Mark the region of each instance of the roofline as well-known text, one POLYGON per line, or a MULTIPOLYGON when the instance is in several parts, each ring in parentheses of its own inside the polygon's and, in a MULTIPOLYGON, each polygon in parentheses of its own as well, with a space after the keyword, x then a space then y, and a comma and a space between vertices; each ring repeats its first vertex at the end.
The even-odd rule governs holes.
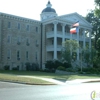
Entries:
POLYGON ((23 17, 11 14, 5 13, 0 12, 0 15, 2 15, 2 14, 7 16, 16 17, 23 19, 34 21, 38 22, 42 22, 41 21, 32 19, 30 18, 23 17))
POLYGON ((91 28, 93 27, 89 22, 82 17, 82 15, 81 15, 76 12, 72 13, 64 15, 58 16, 60 19, 60 17, 69 16, 75 14, 77 15, 88 24, 92 27, 91 28))

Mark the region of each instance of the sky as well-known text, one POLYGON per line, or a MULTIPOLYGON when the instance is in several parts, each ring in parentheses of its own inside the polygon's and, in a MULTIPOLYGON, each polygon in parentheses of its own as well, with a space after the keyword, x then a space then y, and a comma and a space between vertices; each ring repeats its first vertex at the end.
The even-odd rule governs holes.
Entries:
MULTIPOLYGON (((36 20, 40 20, 40 15, 43 9, 46 8, 46 3, 47 5, 48 0, 0 0, 0 12, 6 13, 19 16, 27 18, 35 19, 36 20)), ((94 0, 50 0, 50 1, 52 5, 52 9, 53 7, 56 11, 58 15, 58 16, 67 14, 76 12, 83 16, 87 16, 86 15, 90 9, 94 9, 95 8, 94 4, 94 0)))

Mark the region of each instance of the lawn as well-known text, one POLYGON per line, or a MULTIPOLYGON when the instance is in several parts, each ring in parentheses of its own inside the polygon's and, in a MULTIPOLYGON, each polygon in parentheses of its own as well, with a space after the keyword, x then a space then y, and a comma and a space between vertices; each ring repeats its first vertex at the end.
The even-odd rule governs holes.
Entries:
POLYGON ((53 84, 53 83, 42 80, 37 78, 38 79, 34 78, 24 77, 20 77, 20 75, 23 76, 31 76, 45 78, 50 78, 58 80, 64 80, 62 81, 77 79, 87 79, 96 78, 100 78, 100 75, 84 75, 80 74, 68 75, 57 74, 53 73, 49 73, 36 71, 7 71, 1 70, 0 73, 0 80, 7 81, 11 81, 24 83, 33 84, 53 84))

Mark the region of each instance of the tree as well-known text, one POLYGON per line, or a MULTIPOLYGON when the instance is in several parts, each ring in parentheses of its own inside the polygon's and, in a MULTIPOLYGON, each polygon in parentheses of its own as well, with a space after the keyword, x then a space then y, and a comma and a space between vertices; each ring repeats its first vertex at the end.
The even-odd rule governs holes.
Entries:
POLYGON ((100 18, 100 0, 94 0, 95 4, 95 15, 100 18))
POLYGON ((97 48, 97 44, 96 46, 97 42, 97 41, 100 37, 100 18, 99 18, 95 15, 95 11, 91 10, 88 14, 87 13, 86 20, 91 23, 93 27, 92 30, 92 37, 94 37, 94 46, 96 50, 97 48))
POLYGON ((66 61, 70 64, 71 64, 72 58, 72 52, 76 52, 76 50, 79 46, 78 42, 75 40, 67 40, 63 43, 62 56, 64 60, 65 61, 66 61))
POLYGON ((97 54, 94 60, 94 67, 99 67, 100 69, 100 37, 97 41, 97 54))
POLYGON ((87 15, 86 17, 87 21, 89 21, 92 25, 93 27, 92 34, 94 37, 93 42, 94 40, 94 46, 97 52, 97 53, 94 59, 93 58, 94 68, 96 65, 97 67, 100 61, 100 0, 94 0, 95 4, 95 9, 90 11, 87 15))
POLYGON ((96 56, 96 50, 93 48, 91 48, 91 50, 87 48, 86 48, 82 50, 82 59, 83 57, 82 61, 84 61, 87 65, 87 67, 90 67, 91 64, 93 64, 93 62, 96 56))
POLYGON ((97 45, 96 43, 97 47, 97 50, 99 54, 97 55, 100 56, 100 37, 97 41, 97 45))

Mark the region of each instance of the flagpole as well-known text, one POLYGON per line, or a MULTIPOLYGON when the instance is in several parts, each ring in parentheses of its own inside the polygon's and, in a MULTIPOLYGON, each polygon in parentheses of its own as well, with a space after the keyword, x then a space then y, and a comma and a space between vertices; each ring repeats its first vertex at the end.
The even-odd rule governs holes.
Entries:
MULTIPOLYGON (((72 40, 72 33, 70 33, 70 40, 72 40)), ((70 53, 72 57, 72 44, 71 46, 71 53, 70 53)))
POLYGON ((81 51, 81 73, 82 71, 82 49, 81 51))

